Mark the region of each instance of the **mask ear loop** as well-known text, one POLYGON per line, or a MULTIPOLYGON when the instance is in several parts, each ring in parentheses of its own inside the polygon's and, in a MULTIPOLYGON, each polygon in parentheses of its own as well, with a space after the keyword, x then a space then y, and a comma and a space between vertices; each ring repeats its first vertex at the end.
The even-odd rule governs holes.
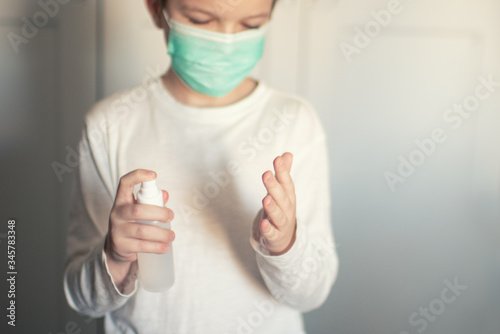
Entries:
POLYGON ((168 26, 169 26, 170 29, 171 27, 170 18, 166 10, 166 8, 163 8, 162 11, 164 17, 166 21, 168 26))

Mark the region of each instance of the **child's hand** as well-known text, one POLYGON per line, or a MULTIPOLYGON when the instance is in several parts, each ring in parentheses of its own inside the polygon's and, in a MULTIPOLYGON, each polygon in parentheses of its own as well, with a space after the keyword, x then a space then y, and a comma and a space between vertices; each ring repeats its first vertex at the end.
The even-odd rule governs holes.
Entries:
MULTIPOLYGON (((107 254, 112 261, 125 263, 137 261, 137 252, 159 254, 168 252, 170 249, 169 243, 173 241, 175 235, 173 231, 164 229, 158 226, 152 226, 136 222, 136 220, 147 220, 165 222, 171 222, 174 216, 173 210, 163 207, 146 204, 138 204, 133 194, 134 186, 144 181, 149 181, 155 178, 155 173, 148 175, 149 170, 141 169, 136 169, 121 177, 112 209, 110 214, 108 232, 106 238, 105 249, 107 254)), ((168 201, 168 192, 162 190, 164 203, 168 201)))
POLYGON ((269 170, 264 173, 262 177, 263 182, 268 192, 262 201, 265 212, 262 220, 258 222, 259 226, 254 226, 257 238, 272 255, 280 255, 286 252, 291 248, 295 241, 296 221, 296 199, 294 185, 290 173, 293 156, 290 152, 286 152, 273 160, 275 175, 269 170))

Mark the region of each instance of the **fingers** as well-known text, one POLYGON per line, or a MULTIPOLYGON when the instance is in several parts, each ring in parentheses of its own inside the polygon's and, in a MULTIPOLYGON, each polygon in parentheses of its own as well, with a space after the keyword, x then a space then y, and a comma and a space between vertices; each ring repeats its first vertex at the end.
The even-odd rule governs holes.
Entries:
MULTIPOLYGON (((279 228, 279 225, 287 221, 285 214, 294 210, 294 203, 290 199, 289 194, 281 182, 275 177, 271 171, 267 171, 262 175, 263 182, 268 191, 268 195, 263 199, 262 203, 267 213, 275 225, 279 228)), ((288 189, 293 189, 293 186, 288 185, 288 189)), ((282 172, 281 168, 285 166, 281 166, 277 168, 282 172)), ((286 183, 286 176, 284 182, 282 177, 282 182, 286 183)), ((291 183, 291 178, 287 181, 291 183)))
POLYGON ((274 159, 273 163, 277 180, 283 188, 289 199, 292 204, 295 204, 295 192, 294 183, 292 179, 290 174, 291 166, 293 160, 293 156, 290 152, 285 152, 282 156, 278 156, 278 157, 274 159))
POLYGON ((274 240, 278 239, 279 232, 267 218, 262 220, 260 224, 262 242, 265 246, 268 242, 276 241, 274 240))
MULTIPOLYGON (((143 204, 129 204, 116 207, 112 214, 112 219, 116 226, 122 226, 121 228, 117 228, 113 238, 118 238, 122 237, 143 240, 150 242, 160 242, 167 243, 172 241, 175 236, 173 231, 164 229, 158 226, 149 225, 141 223, 136 223, 137 220, 143 220, 165 222, 171 222, 174 217, 174 212, 170 209, 153 205, 143 204)), ((129 247, 132 240, 127 240, 127 243, 123 243, 122 245, 127 244, 129 247)), ((137 248, 134 252, 138 252, 137 248)), ((135 242, 133 240, 132 246, 135 242)))
POLYGON ((266 215, 263 216, 259 226, 262 237, 265 240, 271 241, 278 240, 283 235, 287 233, 288 221, 294 217, 295 211, 295 190, 293 181, 290 174, 293 156, 290 152, 285 152, 284 154, 275 158, 273 164, 275 171, 275 175, 270 171, 266 171, 262 177, 263 182, 269 193, 263 198, 262 202, 266 215))
POLYGON ((286 211, 290 207, 291 203, 289 196, 282 184, 279 181, 273 174, 271 171, 266 171, 263 175, 262 179, 265 186, 268 192, 278 204, 282 209, 286 211))
POLYGON ((169 197, 169 193, 167 192, 168 191, 162 190, 163 200, 165 206, 167 201, 168 201, 169 197))
MULTIPOLYGON (((162 233, 158 233, 158 227, 145 225, 143 226, 139 226, 131 230, 137 230, 140 228, 140 234, 144 235, 148 234, 148 240, 141 239, 124 236, 116 236, 114 242, 121 245, 120 250, 120 254, 126 254, 122 257, 127 257, 136 253, 165 253, 170 250, 170 246, 171 240, 175 238, 175 234, 171 231, 162 229, 162 233), (150 232, 151 229, 154 232, 150 232)), ((142 224, 128 224, 131 225, 144 225, 142 224)))
POLYGON ((174 231, 157 226, 142 223, 128 222, 117 222, 113 234, 112 241, 114 245, 114 249, 119 255, 126 256, 133 253, 143 252, 148 253, 163 253, 169 249, 166 246, 172 243, 175 239, 175 235, 174 231))
POLYGON ((265 196, 262 202, 268 217, 276 229, 280 230, 287 222, 287 218, 282 208, 278 205, 274 199, 271 194, 265 196))
POLYGON ((150 181, 156 178, 156 172, 144 169, 137 169, 130 172, 121 177, 120 180, 115 199, 115 205, 119 205, 128 204, 134 203, 134 198, 133 191, 135 185, 144 181, 150 181))
POLYGON ((291 168, 291 167, 293 160, 293 154, 289 152, 285 152, 282 156, 285 161, 285 164, 288 171, 290 174, 291 168))
POLYGON ((164 229, 160 227, 139 223, 130 223, 123 229, 124 237, 147 241, 152 242, 164 243, 168 244, 172 242, 175 238, 175 234, 172 230, 164 229))
POLYGON ((162 243, 146 241, 138 240, 136 239, 132 239, 130 243, 132 248, 139 251, 135 251, 138 253, 154 253, 159 254, 168 252, 170 249, 170 245, 167 243, 162 243))
MULTIPOLYGON (((152 224, 141 223, 136 221, 144 220, 147 221, 155 221, 167 223, 173 220, 174 214, 171 209, 154 205, 144 204, 138 204, 135 199, 133 193, 135 185, 145 181, 149 181, 156 178, 156 172, 144 169, 137 169, 121 177, 120 180, 114 204, 110 214, 108 237, 111 253, 117 258, 126 259, 133 262, 136 257, 135 253, 165 253, 170 249, 169 244, 174 240, 175 236, 174 232, 152 224)), ((163 202, 165 205, 169 198, 169 195, 167 191, 162 190, 163 202)))
POLYGON ((158 221, 163 222, 171 222, 174 217, 174 213, 171 209, 164 207, 157 206, 148 204, 129 204, 116 207, 114 211, 114 218, 123 221, 127 221, 132 222, 138 220, 158 221))
POLYGON ((126 254, 142 252, 159 253, 165 252, 168 248, 164 247, 175 239, 175 233, 171 230, 165 229, 161 227, 133 221, 132 217, 149 217, 145 220, 169 222, 172 219, 158 218, 154 217, 165 217, 165 213, 168 215, 172 210, 151 205, 141 204, 120 206, 113 215, 112 234, 112 240, 115 246, 115 251, 120 254, 126 254), (127 208, 140 208, 131 211, 127 208), (150 216, 148 211, 153 211, 150 216))

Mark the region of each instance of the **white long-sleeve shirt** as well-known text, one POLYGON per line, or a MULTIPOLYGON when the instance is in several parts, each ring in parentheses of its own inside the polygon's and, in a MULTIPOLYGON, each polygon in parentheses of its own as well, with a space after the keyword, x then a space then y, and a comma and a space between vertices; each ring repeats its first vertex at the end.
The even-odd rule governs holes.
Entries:
MULTIPOLYGON (((78 312, 94 317, 105 316, 105 333, 205 333, 228 334, 233 333, 286 334, 305 333, 301 313, 316 309, 324 303, 337 276, 338 262, 331 225, 330 206, 329 171, 325 133, 316 111, 303 99, 273 89, 261 82, 249 96, 229 106, 210 108, 198 108, 178 103, 164 86, 158 76, 147 83, 115 94, 98 102, 85 116, 81 140, 78 147, 79 161, 72 165, 73 177, 64 280, 64 289, 69 305, 78 312), (104 246, 110 213, 121 176, 138 168, 155 170, 159 187, 168 191, 170 196, 167 205, 176 214, 171 226, 177 236, 172 245, 174 259, 175 283, 168 291, 154 293, 143 290, 139 277, 122 291, 118 289, 109 271, 104 246), (295 242, 287 252, 273 257, 252 237, 252 225, 263 215, 262 200, 267 193, 261 175, 267 170, 274 172, 273 159, 287 151, 294 155, 290 174, 295 184, 297 228, 295 242)), ((139 184, 133 189, 136 195, 139 184)))

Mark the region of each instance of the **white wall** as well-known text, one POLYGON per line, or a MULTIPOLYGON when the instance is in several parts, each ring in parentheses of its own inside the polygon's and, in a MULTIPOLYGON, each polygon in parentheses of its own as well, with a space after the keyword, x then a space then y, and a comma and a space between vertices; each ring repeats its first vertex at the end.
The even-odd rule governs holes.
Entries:
POLYGON ((72 332, 72 320, 82 332, 95 332, 96 321, 89 321, 68 308, 63 294, 62 277, 66 246, 66 223, 68 207, 67 198, 72 172, 65 173, 60 180, 51 166, 55 162, 66 164, 67 147, 76 149, 82 125, 82 116, 96 100, 96 39, 96 12, 95 0, 75 0, 63 5, 51 6, 51 17, 37 2, 29 0, 0 0, 0 222, 0 246, 2 257, 0 269, 4 277, 7 271, 7 219, 16 220, 16 294, 16 328, 7 325, 7 294, 9 290, 5 278, 0 281, 2 317, 0 324, 0 333, 49 333, 72 332), (11 43, 13 34, 24 40, 21 44, 11 43), (26 21, 34 24, 34 16, 37 21, 35 29, 27 27, 26 21))

